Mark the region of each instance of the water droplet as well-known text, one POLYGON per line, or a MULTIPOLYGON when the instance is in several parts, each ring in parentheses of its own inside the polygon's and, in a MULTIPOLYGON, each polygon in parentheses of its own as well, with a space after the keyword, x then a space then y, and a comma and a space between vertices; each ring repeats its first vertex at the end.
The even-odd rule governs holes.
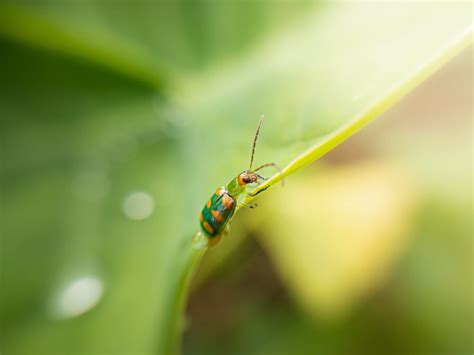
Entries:
POLYGON ((57 300, 56 309, 57 315, 62 318, 71 318, 82 314, 93 308, 100 300, 103 294, 103 285, 101 280, 93 276, 83 276, 72 281, 61 291, 57 300))
POLYGON ((196 233, 193 238, 193 247, 198 250, 202 250, 208 247, 208 238, 200 231, 196 233))
POLYGON ((123 211, 126 216, 131 219, 136 220, 143 220, 149 217, 152 213, 154 209, 154 200, 152 196, 147 193, 143 192, 134 192, 127 196, 123 204, 123 211))

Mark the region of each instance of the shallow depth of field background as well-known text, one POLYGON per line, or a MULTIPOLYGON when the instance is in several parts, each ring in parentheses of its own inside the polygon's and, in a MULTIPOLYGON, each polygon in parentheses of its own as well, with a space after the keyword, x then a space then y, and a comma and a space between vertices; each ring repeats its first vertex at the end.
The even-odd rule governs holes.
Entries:
MULTIPOLYGON (((290 76, 266 77, 225 77, 225 73, 255 52, 268 54, 262 68, 293 50, 291 36, 284 54, 269 41, 300 25, 311 12, 325 24, 327 7, 336 14, 337 4, 261 2, 244 6, 207 3, 177 5, 158 3, 156 12, 150 11, 146 2, 118 2, 115 6, 98 1, 80 3, 11 1, 1 5, 0 46, 0 113, 2 148, 1 187, 2 278, 0 351, 2 355, 51 354, 153 354, 157 335, 169 331, 161 316, 171 307, 164 301, 177 282, 175 259, 179 258, 179 240, 196 230, 199 208, 219 185, 246 168, 255 126, 261 113, 268 114, 257 150, 257 164, 301 153, 300 146, 334 128, 317 102, 328 102, 338 91, 325 89, 325 80, 345 81, 335 72, 319 82, 318 72, 300 68, 298 80, 290 76), (236 98, 242 80, 254 90, 236 98), (142 69, 150 66, 160 68, 152 78, 142 69), (101 26, 117 29, 118 37, 101 31, 101 26), (294 114, 301 95, 305 95, 304 108, 294 114), (317 91, 309 95, 305 90, 308 80, 317 91), (147 47, 153 48, 150 56, 142 55, 147 47), (128 53, 130 61, 123 60, 120 53, 128 53), (78 37, 61 36, 62 30, 78 37)), ((472 45, 365 129, 316 162, 286 179, 284 187, 274 186, 257 200, 258 209, 240 211, 232 226, 232 233, 209 251, 194 275, 185 314, 180 323, 183 354, 473 354, 472 137, 473 100, 473 50, 472 45)), ((368 3, 355 8, 358 14, 379 13, 381 18, 398 6, 368 3)), ((350 53, 351 41, 324 47, 335 56, 334 63, 346 63, 340 73, 358 71, 336 56, 340 44, 350 53)), ((472 12, 472 3, 453 4, 472 12)), ((359 30, 369 36, 375 31, 367 27, 359 30)), ((432 11, 430 4, 412 11, 432 11)))
POLYGON ((245 217, 234 222, 251 236, 239 242, 225 240, 221 249, 211 250, 200 271, 211 273, 190 295, 189 326, 184 340, 189 354, 221 353, 242 354, 346 354, 385 353, 468 354, 472 349, 473 300, 472 277, 472 116, 472 47, 426 82, 376 122, 316 163, 287 181, 286 186, 263 197, 257 210, 245 211, 245 217), (220 255, 232 243, 239 244, 221 265, 220 255))

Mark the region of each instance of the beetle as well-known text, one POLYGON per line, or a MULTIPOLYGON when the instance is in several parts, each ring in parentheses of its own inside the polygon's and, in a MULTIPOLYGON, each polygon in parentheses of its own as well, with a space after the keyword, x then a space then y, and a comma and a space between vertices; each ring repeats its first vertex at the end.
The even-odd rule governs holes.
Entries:
MULTIPOLYGON (((253 143, 249 168, 240 173, 228 183, 226 187, 219 187, 206 203, 199 217, 200 225, 203 232, 207 236, 209 246, 213 246, 217 244, 221 238, 229 232, 229 223, 235 213, 238 203, 237 201, 239 197, 245 194, 249 196, 254 196, 266 190, 266 188, 261 190, 254 194, 247 192, 249 184, 257 183, 268 179, 256 173, 263 168, 272 166, 281 171, 279 167, 274 162, 261 165, 257 168, 252 170, 257 140, 264 118, 262 114, 258 124, 253 143)), ((256 206, 248 206, 241 204, 245 207, 252 208, 256 206)))

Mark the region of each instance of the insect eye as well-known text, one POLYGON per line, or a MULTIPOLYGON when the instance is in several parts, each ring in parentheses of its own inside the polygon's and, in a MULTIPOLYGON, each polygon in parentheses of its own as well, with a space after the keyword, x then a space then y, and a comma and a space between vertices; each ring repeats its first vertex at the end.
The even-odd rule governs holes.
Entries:
POLYGON ((246 175, 244 179, 245 183, 253 183, 257 181, 257 176, 256 176, 252 174, 250 175, 246 175))

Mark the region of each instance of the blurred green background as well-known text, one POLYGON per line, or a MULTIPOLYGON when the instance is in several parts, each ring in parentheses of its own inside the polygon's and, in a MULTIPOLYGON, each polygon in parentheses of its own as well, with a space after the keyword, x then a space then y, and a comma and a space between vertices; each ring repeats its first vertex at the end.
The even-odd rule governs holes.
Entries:
POLYGON ((416 354, 470 354, 473 349, 472 325, 473 321, 472 176, 472 47, 457 58, 369 127, 287 182, 286 186, 262 197, 259 208, 266 212, 246 211, 235 223, 253 238, 224 243, 221 248, 211 249, 203 263, 189 306, 190 326, 184 340, 189 354, 221 353, 238 354, 416 354))
POLYGON ((49 354, 172 354, 177 326, 183 354, 473 354, 472 181, 473 53, 471 45, 374 123, 317 162, 287 178, 285 187, 275 186, 258 199, 259 209, 241 211, 232 225, 232 233, 208 252, 194 274, 185 314, 177 319, 191 238, 198 228, 197 215, 211 192, 247 167, 253 134, 260 113, 267 114, 257 149, 257 162, 276 161, 282 166, 384 97, 472 25, 471 2, 440 3, 200 2, 118 1, 4 1, 0 2, 1 234, 2 287, 0 352, 4 355, 49 354))

